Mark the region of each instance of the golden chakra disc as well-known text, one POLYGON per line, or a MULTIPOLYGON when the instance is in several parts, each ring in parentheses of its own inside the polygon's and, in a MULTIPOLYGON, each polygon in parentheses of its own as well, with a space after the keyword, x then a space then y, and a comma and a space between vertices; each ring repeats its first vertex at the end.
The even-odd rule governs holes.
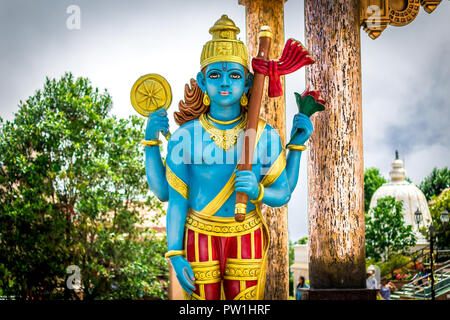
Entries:
POLYGON ((147 117, 154 112, 161 109, 168 109, 172 101, 172 94, 170 85, 165 78, 158 74, 146 74, 148 75, 141 76, 134 84, 131 90, 130 96, 132 105, 138 113, 146 117, 147 117))

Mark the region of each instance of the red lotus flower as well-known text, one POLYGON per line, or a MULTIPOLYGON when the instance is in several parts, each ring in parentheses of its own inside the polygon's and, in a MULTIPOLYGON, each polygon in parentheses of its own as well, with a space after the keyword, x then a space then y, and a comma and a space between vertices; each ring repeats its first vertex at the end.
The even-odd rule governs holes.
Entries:
POLYGON ((325 105, 325 100, 321 99, 319 99, 320 93, 320 91, 315 91, 311 90, 310 91, 308 87, 302 94, 301 97, 304 98, 308 95, 313 97, 315 102, 316 102, 322 105, 325 105))

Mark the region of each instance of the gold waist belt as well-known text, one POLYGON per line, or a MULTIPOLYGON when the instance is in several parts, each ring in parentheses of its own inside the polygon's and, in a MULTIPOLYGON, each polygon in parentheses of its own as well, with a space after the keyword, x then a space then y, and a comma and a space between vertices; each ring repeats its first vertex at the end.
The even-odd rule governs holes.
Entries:
POLYGON ((208 216, 192 209, 190 209, 187 216, 185 226, 189 229, 204 234, 215 236, 220 236, 224 237, 244 235, 260 228, 263 224, 260 217, 254 209, 246 214, 245 222, 236 222, 234 217, 226 217, 208 216))

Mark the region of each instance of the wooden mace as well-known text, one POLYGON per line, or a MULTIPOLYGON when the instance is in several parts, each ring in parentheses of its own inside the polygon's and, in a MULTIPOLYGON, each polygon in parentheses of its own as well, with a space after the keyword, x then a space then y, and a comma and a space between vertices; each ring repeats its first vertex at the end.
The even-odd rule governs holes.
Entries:
MULTIPOLYGON (((251 90, 251 94, 248 107, 248 114, 242 154, 240 164, 238 168, 239 171, 243 171, 252 170, 252 163, 256 140, 256 135, 261 103, 263 94, 265 75, 255 71, 253 84, 251 90)), ((259 35, 259 44, 257 58, 268 60, 269 51, 271 43, 272 35, 269 26, 262 26, 259 35)), ((236 195, 235 216, 235 220, 242 223, 245 219, 246 210, 247 208, 248 194, 241 192, 237 192, 236 195)))

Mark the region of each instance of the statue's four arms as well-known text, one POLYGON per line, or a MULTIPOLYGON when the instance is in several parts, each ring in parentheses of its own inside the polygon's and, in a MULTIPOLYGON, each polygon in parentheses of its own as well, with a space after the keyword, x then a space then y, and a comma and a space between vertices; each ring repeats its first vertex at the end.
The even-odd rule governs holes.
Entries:
MULTIPOLYGON (((262 119, 258 120, 252 170, 237 171, 237 165, 240 160, 247 116, 248 93, 253 83, 253 75, 249 72, 247 52, 244 44, 235 38, 239 30, 229 18, 223 15, 210 30, 214 38, 203 47, 200 70, 195 81, 191 81, 192 89, 186 88, 193 101, 191 105, 181 107, 176 119, 180 126, 169 139, 166 163, 162 161, 159 145, 154 143, 145 148, 145 162, 148 184, 155 195, 162 201, 169 201, 167 220, 168 255, 187 298, 208 299, 261 299, 264 291, 265 268, 269 239, 267 230, 260 211, 262 203, 274 207, 286 205, 298 181, 301 155, 305 144, 313 130, 309 114, 299 113, 294 116, 287 159, 277 131, 262 119), (245 222, 234 222, 236 192, 244 192, 248 197, 245 222)), ((169 133, 169 125, 166 110, 160 110, 149 115, 145 136, 146 141, 157 141, 159 132, 169 133)), ((261 61, 254 66, 259 73, 269 69, 272 76, 274 66, 261 61)), ((313 103, 322 103, 315 92, 307 92, 296 101, 307 101, 307 96, 313 96, 313 103)), ((294 59, 292 54, 283 52, 286 67, 294 59)), ((276 85, 268 92, 273 95, 276 85)))

